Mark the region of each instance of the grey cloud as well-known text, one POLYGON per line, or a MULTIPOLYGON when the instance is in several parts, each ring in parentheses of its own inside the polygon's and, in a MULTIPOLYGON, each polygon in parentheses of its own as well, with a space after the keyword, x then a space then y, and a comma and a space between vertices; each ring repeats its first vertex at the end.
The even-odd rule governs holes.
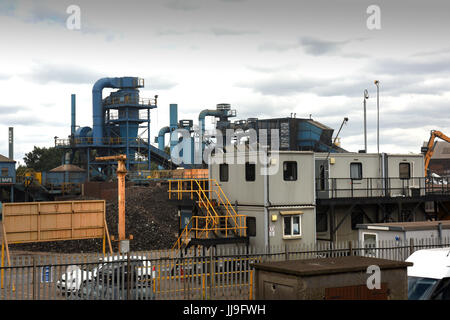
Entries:
POLYGON ((299 48, 299 44, 295 43, 279 43, 271 42, 267 42, 258 46, 258 50, 261 51, 267 51, 284 52, 293 49, 299 48))
POLYGON ((407 75, 419 75, 437 73, 450 72, 450 62, 448 59, 444 59, 432 61, 403 60, 397 59, 385 59, 376 61, 373 65, 368 67, 374 72, 381 74, 387 74, 396 75, 400 74, 407 75))
POLYGON ((2 116, 7 115, 15 114, 18 112, 26 110, 29 110, 29 108, 24 106, 12 105, 6 105, 2 104, 4 105, 0 105, 0 113, 2 116))
POLYGON ((163 90, 167 90, 172 88, 178 85, 179 84, 175 82, 166 78, 157 76, 151 76, 145 78, 146 83, 146 87, 151 88, 149 89, 163 90))
POLYGON ((265 95, 273 95, 277 96, 290 95, 294 95, 313 88, 321 84, 319 81, 314 79, 309 79, 289 77, 278 77, 274 78, 270 78, 258 81, 252 83, 246 82, 237 83, 236 86, 246 88, 250 88, 254 91, 258 92, 265 95))
MULTIPOLYGON (((434 83, 427 83, 427 77, 416 75, 405 77, 401 74, 394 76, 384 77, 380 77, 372 75, 360 76, 354 76, 350 75, 337 78, 320 79, 308 77, 295 77, 287 73, 275 75, 276 71, 270 76, 271 70, 266 68, 266 72, 269 76, 260 80, 235 83, 239 87, 249 88, 256 92, 266 95, 277 96, 288 96, 303 93, 313 93, 319 96, 330 97, 334 96, 357 97, 362 97, 364 89, 375 92, 374 79, 380 80, 380 92, 385 95, 394 96, 398 96, 408 94, 435 95, 440 95, 446 92, 450 92, 450 77, 444 77, 438 80, 433 77, 434 83)), ((259 70, 253 69, 257 71, 264 71, 264 68, 259 70)))
POLYGON ((218 27, 214 27, 210 29, 212 33, 217 36, 228 36, 243 35, 256 34, 260 33, 258 31, 250 30, 243 30, 233 29, 218 27))
POLYGON ((300 43, 303 47, 306 53, 313 55, 322 55, 326 54, 335 53, 339 51, 343 45, 349 42, 347 41, 327 41, 314 38, 310 37, 304 37, 300 39, 300 43))
POLYGON ((164 5, 168 8, 175 10, 185 11, 189 11, 198 9, 201 7, 201 3, 199 1, 193 0, 172 0, 168 1, 165 1, 164 5))
POLYGON ((41 84, 45 84, 50 82, 54 82, 76 84, 83 84, 87 83, 91 84, 97 79, 102 77, 102 75, 98 73, 82 67, 66 64, 68 65, 60 65, 52 64, 42 63, 34 67, 30 73, 24 76, 28 78, 33 81, 41 84))
POLYGON ((447 54, 450 53, 450 48, 444 48, 442 49, 434 50, 417 52, 417 53, 410 55, 413 57, 434 56, 433 55, 447 54))

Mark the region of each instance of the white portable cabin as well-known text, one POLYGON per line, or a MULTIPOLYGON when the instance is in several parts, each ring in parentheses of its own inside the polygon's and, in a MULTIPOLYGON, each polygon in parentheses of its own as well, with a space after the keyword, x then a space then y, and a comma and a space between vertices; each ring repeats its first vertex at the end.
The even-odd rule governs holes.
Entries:
POLYGON ((315 153, 315 160, 316 192, 318 198, 340 198, 394 196, 404 196, 423 195, 425 191, 424 164, 424 159, 422 154, 404 154, 350 153, 315 153))

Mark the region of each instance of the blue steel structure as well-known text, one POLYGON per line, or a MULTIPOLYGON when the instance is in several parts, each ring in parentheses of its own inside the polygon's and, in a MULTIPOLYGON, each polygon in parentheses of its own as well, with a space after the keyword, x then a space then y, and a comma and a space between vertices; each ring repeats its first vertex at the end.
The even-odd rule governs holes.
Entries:
POLYGON ((85 166, 88 172, 87 176, 89 180, 97 178, 104 179, 114 176, 116 163, 106 161, 96 162, 94 157, 123 154, 127 155, 126 170, 150 170, 151 161, 158 163, 161 167, 168 168, 174 167, 167 154, 150 144, 150 110, 157 107, 157 96, 152 99, 142 99, 139 94, 139 88, 144 87, 144 80, 136 77, 121 77, 117 78, 101 78, 94 85, 92 91, 93 124, 92 128, 86 126, 75 129, 75 98, 72 94, 72 115, 71 136, 67 139, 55 139, 56 147, 65 149, 71 152, 71 164, 77 152, 78 157, 85 166), (104 88, 118 89, 105 98, 101 97, 104 88), (143 134, 139 134, 139 129, 144 129, 143 134))

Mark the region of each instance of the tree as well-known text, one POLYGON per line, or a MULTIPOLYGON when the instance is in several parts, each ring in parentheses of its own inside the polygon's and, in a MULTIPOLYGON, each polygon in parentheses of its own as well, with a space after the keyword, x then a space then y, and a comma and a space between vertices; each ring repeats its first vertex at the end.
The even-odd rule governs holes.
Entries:
POLYGON ((39 172, 48 171, 58 166, 62 163, 63 156, 65 152, 63 149, 58 149, 54 147, 46 148, 41 148, 34 146, 33 152, 26 153, 23 159, 27 167, 39 172))

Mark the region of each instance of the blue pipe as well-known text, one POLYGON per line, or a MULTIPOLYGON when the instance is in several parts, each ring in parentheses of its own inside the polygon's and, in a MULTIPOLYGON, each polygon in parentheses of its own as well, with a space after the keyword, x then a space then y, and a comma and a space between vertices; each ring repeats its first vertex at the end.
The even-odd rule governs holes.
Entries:
POLYGON ((166 127, 161 128, 158 134, 158 148, 163 151, 164 151, 165 143, 165 134, 170 132, 170 127, 168 126, 164 126, 166 127))
POLYGON ((71 96, 71 133, 73 137, 75 135, 76 127, 76 96, 77 95, 73 94, 71 96))
POLYGON ((93 136, 94 144, 100 144, 101 139, 103 136, 104 118, 104 114, 102 102, 102 90, 105 88, 112 88, 116 89, 129 88, 135 88, 140 87, 139 82, 139 78, 135 77, 123 77, 119 78, 103 78, 98 80, 94 85, 92 90, 93 106, 93 136))
POLYGON ((170 133, 171 131, 170 140, 170 152, 172 153, 173 148, 177 145, 178 141, 178 135, 176 134, 172 134, 172 132, 178 129, 178 105, 176 104, 170 104, 170 133))
POLYGON ((203 137, 205 130, 205 118, 206 116, 210 116, 221 117, 226 116, 226 112, 225 114, 223 110, 221 110, 205 109, 200 112, 199 117, 200 131, 200 135, 202 143, 202 155, 205 148, 205 143, 203 137))

